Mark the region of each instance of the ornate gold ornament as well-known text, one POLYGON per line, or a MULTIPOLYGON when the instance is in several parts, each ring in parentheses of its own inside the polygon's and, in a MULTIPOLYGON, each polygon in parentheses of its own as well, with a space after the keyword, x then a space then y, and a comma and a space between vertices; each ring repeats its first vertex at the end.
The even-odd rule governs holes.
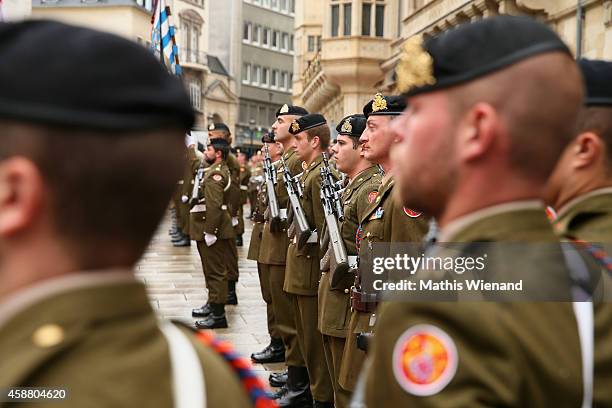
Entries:
POLYGON ((387 109, 387 102, 386 100, 381 93, 377 93, 374 98, 374 100, 372 104, 372 112, 376 112, 387 109))
POLYGON ((341 128, 342 132, 351 133, 352 131, 352 126, 349 119, 346 119, 343 124, 341 128))
POLYGON ((421 35, 412 37, 405 42, 400 60, 396 69, 397 79, 397 86, 400 93, 405 93, 416 87, 421 87, 427 85, 434 85, 436 80, 433 74, 433 58, 423 47, 423 39, 421 35))
POLYGON ((279 112, 281 114, 287 113, 289 112, 289 108, 287 104, 284 104, 281 108, 279 112))
POLYGON ((291 128, 293 132, 298 132, 300 130, 300 126, 298 122, 295 119, 292 123, 291 128))

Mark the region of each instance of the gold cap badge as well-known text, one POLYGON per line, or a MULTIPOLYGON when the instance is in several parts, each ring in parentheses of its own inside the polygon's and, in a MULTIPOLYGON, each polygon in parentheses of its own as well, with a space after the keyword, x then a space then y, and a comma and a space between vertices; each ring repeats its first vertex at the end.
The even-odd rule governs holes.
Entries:
POLYGON ((55 324, 46 324, 37 329, 32 336, 32 340, 35 345, 41 348, 46 348, 55 346, 62 342, 64 338, 64 331, 59 325, 55 324))
POLYGON ((300 126, 298 122, 295 119, 292 123, 291 128, 293 132, 298 132, 300 130, 300 126))
POLYGON ((372 112, 376 112, 387 109, 387 102, 386 100, 381 93, 377 93, 374 98, 374 100, 372 104, 372 112))
POLYGON ((209 131, 215 130, 215 126, 214 123, 211 123, 208 128, 209 131))
POLYGON ((343 124, 341 128, 342 132, 351 133, 352 131, 352 126, 349 119, 346 119, 343 124))
POLYGON ((284 104, 281 108, 279 112, 279 113, 283 114, 281 113, 287 113, 289 112, 289 108, 287 104, 284 104))
POLYGON ((414 36, 406 41, 403 47, 402 55, 396 69, 398 90, 402 93, 409 92, 412 88, 428 85, 434 85, 436 80, 433 74, 433 58, 423 47, 423 40, 422 36, 414 36))

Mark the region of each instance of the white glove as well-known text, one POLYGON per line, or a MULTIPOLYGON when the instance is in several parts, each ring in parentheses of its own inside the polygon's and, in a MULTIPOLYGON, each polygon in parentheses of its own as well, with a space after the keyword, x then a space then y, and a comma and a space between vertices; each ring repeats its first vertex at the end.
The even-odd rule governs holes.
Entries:
POLYGON ((195 146, 196 142, 195 143, 195 138, 190 134, 186 134, 185 137, 185 145, 188 147, 195 146))
POLYGON ((232 217, 232 221, 231 219, 232 225, 233 227, 237 226, 239 223, 238 217, 232 217))
POLYGON ((212 246, 217 240, 217 239, 216 235, 210 234, 205 232, 204 234, 204 238, 205 242, 208 247, 212 246))

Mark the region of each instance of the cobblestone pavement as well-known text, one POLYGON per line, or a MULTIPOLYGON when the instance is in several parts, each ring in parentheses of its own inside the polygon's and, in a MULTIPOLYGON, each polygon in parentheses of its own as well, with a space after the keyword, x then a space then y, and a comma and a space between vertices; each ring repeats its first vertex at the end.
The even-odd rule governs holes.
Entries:
MULTIPOLYGON (((170 226, 168 218, 159 227, 146 253, 136 268, 136 276, 144 281, 153 307, 161 318, 179 320, 193 325, 195 319, 191 317, 191 309, 200 306, 206 302, 206 291, 200 259, 194 241, 190 247, 178 248, 173 247, 167 232, 170 226)), ((238 306, 226 306, 226 312, 229 328, 214 330, 220 338, 230 341, 243 356, 248 357, 252 352, 262 350, 269 342, 269 336, 267 332, 266 309, 261 295, 256 263, 246 259, 252 227, 250 220, 245 220, 244 246, 238 248, 240 277, 237 286, 238 306)), ((271 364, 269 365, 254 365, 254 369, 267 381, 269 371, 281 371, 285 364, 271 364)), ((245 214, 250 212, 245 205, 245 214)))

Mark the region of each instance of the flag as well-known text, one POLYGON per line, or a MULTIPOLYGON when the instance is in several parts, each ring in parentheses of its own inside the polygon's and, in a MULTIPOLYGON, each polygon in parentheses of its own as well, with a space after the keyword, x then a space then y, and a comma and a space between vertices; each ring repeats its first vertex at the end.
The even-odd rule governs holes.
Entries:
POLYGON ((152 24, 151 43, 154 52, 160 55, 160 59, 165 65, 168 61, 170 71, 176 75, 181 75, 182 71, 179 61, 179 55, 178 48, 175 37, 175 30, 169 6, 166 6, 166 0, 157 0, 153 15, 152 24))

